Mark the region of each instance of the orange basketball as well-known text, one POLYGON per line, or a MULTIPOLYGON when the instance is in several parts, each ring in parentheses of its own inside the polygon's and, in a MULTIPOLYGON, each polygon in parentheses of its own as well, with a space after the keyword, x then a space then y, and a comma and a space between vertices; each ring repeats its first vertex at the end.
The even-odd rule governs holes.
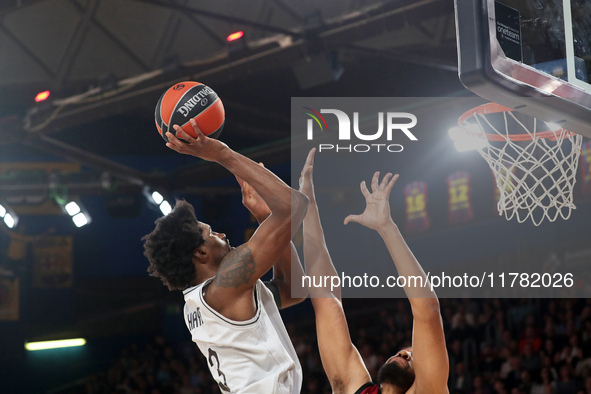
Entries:
POLYGON ((169 88, 160 98, 156 106, 155 113, 155 120, 158 131, 165 141, 168 142, 166 135, 167 130, 174 133, 173 125, 178 125, 187 133, 193 137, 197 137, 190 123, 190 119, 195 119, 200 130, 207 136, 211 138, 217 138, 221 132, 225 121, 225 111, 221 100, 213 89, 199 82, 185 81, 176 84, 169 88))

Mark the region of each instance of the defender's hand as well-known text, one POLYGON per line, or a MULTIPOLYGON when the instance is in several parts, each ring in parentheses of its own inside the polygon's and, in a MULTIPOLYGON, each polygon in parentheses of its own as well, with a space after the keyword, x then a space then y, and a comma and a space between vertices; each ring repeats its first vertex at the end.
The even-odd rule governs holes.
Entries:
POLYGON ((392 221, 389 203, 389 196, 392 188, 399 176, 398 174, 394 175, 387 173, 380 183, 379 180, 379 172, 375 172, 371 183, 372 193, 368 191, 365 181, 361 181, 361 190, 366 200, 366 207, 364 212, 360 215, 350 215, 345 218, 344 223, 345 225, 351 222, 357 222, 369 228, 376 230, 392 221))
POLYGON ((301 174, 299 180, 299 191, 307 196, 310 202, 315 201, 314 187, 313 182, 313 175, 314 157, 316 149, 312 148, 308 154, 306 161, 302 169, 301 174))
MULTIPOLYGON (((241 187, 242 197, 242 202, 245 207, 250 211, 260 224, 269 216, 271 212, 269 207, 254 189, 246 182, 237 176, 236 179, 241 187)), ((264 167, 263 162, 258 164, 264 167)))
POLYGON ((197 137, 198 138, 194 138, 189 135, 177 125, 172 126, 176 132, 176 136, 169 132, 165 133, 170 142, 165 145, 179 153, 196 156, 208 161, 218 162, 224 154, 229 150, 228 146, 219 140, 210 138, 204 135, 198 127, 194 119, 191 119, 190 122, 197 137), (178 138, 182 138, 185 142, 182 141, 178 138))

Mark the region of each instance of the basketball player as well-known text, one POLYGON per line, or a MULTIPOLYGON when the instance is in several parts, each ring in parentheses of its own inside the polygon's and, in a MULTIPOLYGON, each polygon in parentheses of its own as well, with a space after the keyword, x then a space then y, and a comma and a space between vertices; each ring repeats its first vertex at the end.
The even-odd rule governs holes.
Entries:
MULTIPOLYGON (((411 305, 414 319, 413 326, 412 347, 402 349, 388 360, 380 369, 375 383, 371 382, 371 378, 358 351, 351 341, 348 327, 340 296, 340 288, 332 292, 328 289, 310 287, 310 294, 315 312, 318 344, 323 366, 335 394, 375 394, 408 393, 431 394, 448 393, 447 384, 449 365, 438 300, 434 292, 429 289, 404 288, 411 305)), ((360 188, 366 200, 366 210, 360 215, 348 215, 343 223, 356 222, 377 231, 384 240, 400 276, 424 276, 426 275, 406 244, 391 216, 388 199, 392 188, 398 177, 388 173, 379 182, 379 171, 373 177, 370 193, 363 181, 360 188)), ((304 220, 304 257, 307 276, 337 276, 326 246, 316 203, 312 175, 314 155, 313 149, 309 154, 300 179, 300 190, 309 198, 309 207, 304 220)))
POLYGON ((198 138, 192 138, 176 125, 176 136, 169 132, 167 146, 179 153, 191 155, 219 163, 239 178, 243 191, 243 201, 261 222, 256 231, 247 242, 235 248, 231 247, 225 234, 216 232, 207 224, 197 220, 192 206, 184 201, 178 201, 171 213, 157 220, 155 229, 143 238, 145 251, 150 263, 148 270, 151 275, 159 277, 170 290, 182 290, 185 298, 184 315, 193 340, 206 358, 211 372, 222 392, 262 394, 267 393, 299 394, 302 380, 301 368, 297 356, 280 316, 274 295, 283 308, 299 301, 290 298, 290 247, 292 230, 301 224, 307 208, 307 198, 301 193, 292 189, 268 170, 231 149, 221 141, 204 136, 194 122, 190 121, 198 138), (260 279, 276 263, 270 291, 260 279), (262 204, 251 201, 253 197, 262 200, 262 204))

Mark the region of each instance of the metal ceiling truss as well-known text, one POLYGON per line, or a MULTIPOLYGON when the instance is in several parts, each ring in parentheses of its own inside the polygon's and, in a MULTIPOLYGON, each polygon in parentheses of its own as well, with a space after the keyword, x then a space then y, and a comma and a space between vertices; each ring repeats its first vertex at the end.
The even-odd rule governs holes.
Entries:
POLYGON ((367 56, 381 57, 419 65, 452 72, 457 72, 457 64, 452 64, 443 59, 437 60, 433 59, 433 57, 428 57, 416 54, 412 54, 402 51, 396 51, 370 48, 357 45, 346 45, 345 49, 367 56))
POLYGON ((78 12, 84 16, 84 24, 86 24, 85 30, 88 29, 89 22, 94 26, 119 48, 141 68, 145 71, 147 71, 151 69, 150 65, 146 64, 143 60, 133 53, 129 47, 116 37, 117 36, 108 29, 94 17, 96 11, 101 0, 91 0, 90 5, 85 8, 76 1, 74 0, 68 0, 78 11, 78 12))
POLYGON ((35 3, 39 3, 48 0, 5 0, 0 2, 0 16, 22 9, 35 4, 35 3))
MULTIPOLYGON (((85 99, 78 103, 72 101, 54 116, 54 120, 40 131, 48 133, 91 122, 108 114, 122 113, 128 110, 140 107, 146 99, 154 103, 164 90, 181 80, 200 80, 207 79, 209 84, 221 84, 248 74, 282 66, 289 66, 295 61, 319 52, 342 48, 353 43, 367 39, 410 23, 415 24, 423 20, 452 12, 449 2, 442 0, 424 0, 420 2, 408 2, 404 6, 387 11, 381 9, 368 13, 349 15, 335 21, 331 24, 312 29, 304 34, 305 38, 293 40, 294 32, 291 37, 278 36, 250 46, 243 56, 237 59, 231 59, 226 52, 205 61, 183 64, 180 72, 159 70, 144 74, 148 76, 140 82, 131 82, 126 86, 118 86, 122 93, 110 92, 100 92, 90 104, 85 99)), ((32 128, 47 120, 40 116, 32 115, 29 120, 32 128)), ((142 2, 161 3, 155 0, 133 0, 142 2)), ((194 12, 204 12, 199 9, 194 12)), ((402 55, 399 60, 404 60, 402 55)))
MULTIPOLYGON (((221 84, 244 75, 292 64, 296 61, 316 53, 348 47, 357 51, 378 51, 354 45, 355 43, 409 24, 416 25, 427 19, 453 13, 453 7, 446 0, 435 0, 388 2, 363 12, 356 12, 324 22, 308 30, 299 32, 176 4, 171 4, 156 0, 132 0, 139 2, 175 9, 180 12, 232 22, 280 34, 262 42, 248 43, 249 47, 240 58, 235 59, 224 53, 206 60, 182 65, 181 71, 157 70, 129 80, 127 84, 120 82, 113 92, 101 91, 77 101, 71 98, 61 101, 62 105, 53 107, 50 112, 30 111, 27 121, 28 127, 20 132, 30 135, 23 140, 25 144, 80 163, 110 174, 121 181, 127 189, 134 190, 143 185, 161 185, 173 190, 194 192, 198 189, 190 189, 180 180, 196 176, 204 182, 224 175, 225 169, 205 163, 178 171, 167 178, 147 174, 50 138, 47 134, 91 122, 111 114, 124 113, 142 106, 147 100, 155 103, 161 92, 180 80, 207 80, 209 84, 221 84)), ((247 154, 254 160, 264 160, 268 166, 283 159, 291 152, 289 138, 265 147, 247 154)), ((75 29, 83 35, 91 22, 131 56, 135 58, 126 46, 93 19, 98 0, 93 0, 86 9, 78 8, 84 18, 75 29)), ((385 52, 386 56, 394 56, 398 59, 441 68, 437 61, 402 54, 385 52)), ((67 54, 73 54, 80 46, 81 38, 75 38, 68 45, 67 54)), ((61 65, 60 70, 68 70, 72 65, 66 59, 61 65)), ((66 71, 59 72, 59 80, 64 81, 66 71)), ((98 192, 96 184, 84 190, 98 192)), ((139 59, 135 59, 145 70, 149 67, 139 59)), ((452 67, 443 65, 444 69, 452 71, 452 67)), ((432 34, 432 30, 423 29, 425 33, 432 34)), ((279 1, 281 7, 287 7, 279 1)), ((200 23, 193 18, 193 23, 200 23)))
POLYGON ((297 33, 292 30, 287 29, 257 22, 227 15, 187 6, 158 0, 132 0, 138 2, 153 5, 182 12, 184 14, 193 14, 213 19, 231 23, 238 25, 251 27, 274 33, 288 35, 296 39, 301 37, 301 33, 297 33))
POLYGON ((8 29, 3 25, 0 18, 0 32, 7 37, 25 53, 50 77, 53 79, 56 77, 55 73, 31 50, 21 41, 8 29))
POLYGON ((68 44, 58 68, 58 75, 56 83, 58 87, 63 84, 76 60, 76 54, 78 53, 90 26, 93 20, 100 1, 101 0, 91 0, 89 6, 87 6, 86 10, 81 10, 76 2, 72 1, 70 3, 75 3, 82 16, 77 25, 69 43, 68 44))

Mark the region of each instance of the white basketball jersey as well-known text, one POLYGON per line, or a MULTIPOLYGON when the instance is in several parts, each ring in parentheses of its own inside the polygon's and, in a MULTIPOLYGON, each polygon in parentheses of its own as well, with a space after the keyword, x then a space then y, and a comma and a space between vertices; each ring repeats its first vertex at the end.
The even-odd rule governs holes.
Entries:
POLYGON ((260 394, 300 394, 302 379, 302 372, 297 355, 286 330, 271 292, 260 279, 255 285, 256 315, 248 321, 233 321, 221 315, 206 303, 203 297, 203 287, 213 280, 212 278, 203 283, 184 291, 185 304, 184 309, 185 321, 194 341, 206 358, 211 373, 223 393, 260 394))

